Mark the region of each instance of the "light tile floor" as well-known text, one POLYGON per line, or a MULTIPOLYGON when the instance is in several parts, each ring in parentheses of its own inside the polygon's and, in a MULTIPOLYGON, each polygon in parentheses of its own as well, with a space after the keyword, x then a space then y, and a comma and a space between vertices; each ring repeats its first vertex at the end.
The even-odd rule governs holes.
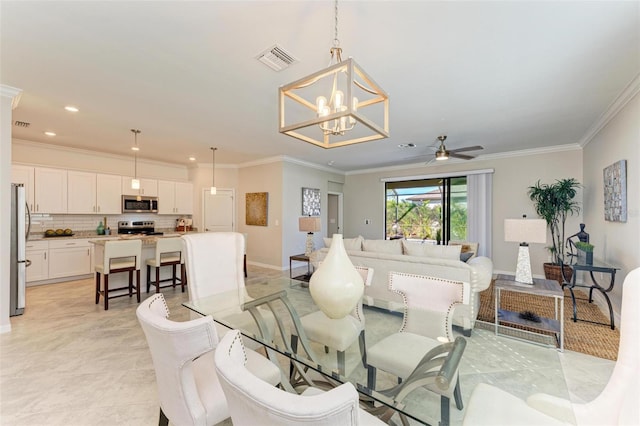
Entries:
MULTIPOLYGON (((11 319, 12 332, 0 335, 0 425, 156 425, 158 420, 157 393, 153 368, 144 336, 135 315, 136 303, 128 298, 111 299, 109 311, 104 311, 103 304, 95 305, 93 279, 83 280, 28 288, 26 314, 11 319)), ((567 394, 566 389, 558 391, 557 381, 561 373, 542 364, 545 357, 558 355, 570 397, 573 401, 589 401, 599 393, 611 374, 614 362, 568 351, 560 354, 553 350, 496 336, 485 330, 475 330, 467 347, 461 372, 463 396, 466 403, 475 384, 481 381, 490 382, 503 379, 507 370, 516 380, 506 386, 521 398, 538 391, 567 394), (482 353, 475 352, 478 348, 484 348, 482 353)), ((164 293, 172 313, 172 319, 180 321, 189 319, 189 311, 180 304, 188 298, 188 294, 165 288, 164 293)), ((258 283, 267 278, 289 274, 250 266, 247 286, 258 283)), ((452 423, 459 424, 463 413, 451 407, 452 423)), ((375 311, 367 311, 367 320, 375 322, 375 311)), ((368 336, 368 344, 375 343, 375 336, 368 336)), ((429 403, 437 404, 437 399, 429 403)))

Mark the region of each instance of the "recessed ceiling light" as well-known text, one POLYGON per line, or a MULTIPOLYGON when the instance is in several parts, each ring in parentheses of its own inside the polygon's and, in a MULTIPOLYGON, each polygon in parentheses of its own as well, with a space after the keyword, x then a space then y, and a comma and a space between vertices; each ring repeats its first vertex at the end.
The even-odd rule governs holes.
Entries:
POLYGON ((196 158, 192 156, 188 158, 190 159, 188 160, 192 161, 196 161, 196 158))
POLYGON ((65 106, 65 110, 69 111, 70 112, 78 112, 79 110, 78 108, 70 105, 69 106, 65 106))
POLYGON ((46 131, 45 133, 44 131, 44 134, 51 137, 56 136, 56 133, 50 131, 46 131))
POLYGON ((332 160, 327 163, 329 166, 333 166, 335 162, 332 160))
POLYGON ((138 151, 141 149, 137 146, 132 146, 131 149, 133 151, 138 151))
POLYGON ((413 143, 408 143, 404 144, 399 144, 398 147, 403 149, 408 148, 414 148, 417 146, 413 143))

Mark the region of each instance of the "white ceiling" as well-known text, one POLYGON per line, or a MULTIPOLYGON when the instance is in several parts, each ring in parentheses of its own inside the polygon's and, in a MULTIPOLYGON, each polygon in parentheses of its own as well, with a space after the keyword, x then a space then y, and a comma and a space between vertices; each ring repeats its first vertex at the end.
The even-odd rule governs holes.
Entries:
POLYGON ((390 95, 390 139, 326 150, 278 133, 277 88, 327 66, 333 35, 333 1, 162 1, 113 2, 5 1, 0 2, 0 83, 24 90, 13 119, 31 123, 29 128, 12 127, 15 138, 127 155, 134 140, 130 128, 140 128, 141 157, 186 165, 191 154, 203 163, 211 161, 210 146, 217 146, 216 163, 236 164, 277 155, 285 155, 347 171, 373 167, 426 161, 438 134, 446 133, 449 150, 468 145, 484 145, 483 155, 577 143, 640 71, 640 1, 503 1, 499 2, 365 1, 341 1, 339 8, 339 35, 344 57, 352 56, 390 95), (300 61, 286 70, 276 73, 255 59, 259 53, 277 43, 300 61), (81 108, 77 114, 65 112, 63 106, 71 104, 81 108), (397 146, 412 142, 418 146, 408 151, 397 146), (48 130, 58 133, 53 139, 42 134, 48 130))

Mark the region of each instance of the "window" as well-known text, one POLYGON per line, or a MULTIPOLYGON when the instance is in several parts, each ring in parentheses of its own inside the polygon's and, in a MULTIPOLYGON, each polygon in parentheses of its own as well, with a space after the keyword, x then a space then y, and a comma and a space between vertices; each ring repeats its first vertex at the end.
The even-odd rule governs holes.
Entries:
POLYGON ((386 239, 394 239, 403 238, 429 241, 435 243, 452 240, 467 240, 467 176, 436 178, 389 182, 385 182, 386 202, 386 239))

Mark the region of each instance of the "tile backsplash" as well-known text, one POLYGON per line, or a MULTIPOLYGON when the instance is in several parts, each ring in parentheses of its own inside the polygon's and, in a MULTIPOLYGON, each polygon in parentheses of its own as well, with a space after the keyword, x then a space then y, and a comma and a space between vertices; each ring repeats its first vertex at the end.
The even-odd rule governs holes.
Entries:
POLYGON ((156 230, 165 229, 174 229, 176 226, 176 220, 180 218, 190 218, 190 215, 165 215, 143 214, 98 215, 48 214, 32 214, 32 232, 43 232, 49 229, 64 229, 69 228, 75 231, 95 231, 99 224, 106 217, 107 221, 107 225, 113 232, 117 232, 117 221, 154 221, 156 230))

